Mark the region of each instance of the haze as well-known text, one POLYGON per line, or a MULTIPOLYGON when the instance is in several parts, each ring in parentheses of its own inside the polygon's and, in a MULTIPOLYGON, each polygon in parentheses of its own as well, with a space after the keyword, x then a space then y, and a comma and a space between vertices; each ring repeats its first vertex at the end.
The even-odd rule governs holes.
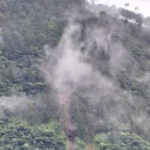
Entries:
POLYGON ((126 8, 130 10, 135 11, 135 7, 136 8, 139 8, 137 9, 136 10, 136 12, 141 13, 146 17, 150 16, 150 8, 149 10, 150 1, 146 0, 129 0, 131 1, 127 0, 121 0, 123 1, 117 0, 110 0, 112 1, 108 0, 88 0, 89 2, 93 2, 97 4, 105 4, 109 6, 113 6, 114 5, 119 8, 120 7, 126 8), (128 4, 126 3, 131 4, 127 7, 125 7, 125 4, 128 4))

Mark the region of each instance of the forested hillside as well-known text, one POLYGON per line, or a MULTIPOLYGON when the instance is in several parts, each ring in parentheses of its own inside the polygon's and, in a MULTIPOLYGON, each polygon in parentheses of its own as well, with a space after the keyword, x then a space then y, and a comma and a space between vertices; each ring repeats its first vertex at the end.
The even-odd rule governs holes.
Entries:
POLYGON ((82 0, 0 0, 0 150, 150 150, 150 80, 150 19, 140 14, 123 9, 119 9, 102 5, 94 5, 82 0))

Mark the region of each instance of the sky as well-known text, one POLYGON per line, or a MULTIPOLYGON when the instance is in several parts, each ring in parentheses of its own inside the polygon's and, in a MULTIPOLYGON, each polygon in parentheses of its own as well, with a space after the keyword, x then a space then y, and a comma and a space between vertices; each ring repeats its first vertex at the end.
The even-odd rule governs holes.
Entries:
POLYGON ((109 6, 115 5, 115 6, 119 8, 120 7, 126 8, 133 11, 135 10, 135 6, 136 7, 139 9, 135 11, 137 11, 141 13, 146 17, 150 16, 150 0, 88 0, 89 2, 91 1, 95 1, 95 3, 99 4, 97 3, 105 4, 109 6), (131 4, 127 7, 125 7, 126 2, 127 3, 131 4))

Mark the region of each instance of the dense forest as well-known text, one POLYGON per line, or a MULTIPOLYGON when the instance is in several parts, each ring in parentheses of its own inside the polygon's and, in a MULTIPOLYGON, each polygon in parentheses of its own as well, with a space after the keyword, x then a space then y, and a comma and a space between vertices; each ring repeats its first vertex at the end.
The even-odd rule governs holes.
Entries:
POLYGON ((91 4, 83 0, 0 0, 0 150, 150 150, 150 84, 150 17, 145 18, 142 14, 130 11, 122 8, 118 9, 114 6, 110 7, 100 4, 99 5, 91 4))

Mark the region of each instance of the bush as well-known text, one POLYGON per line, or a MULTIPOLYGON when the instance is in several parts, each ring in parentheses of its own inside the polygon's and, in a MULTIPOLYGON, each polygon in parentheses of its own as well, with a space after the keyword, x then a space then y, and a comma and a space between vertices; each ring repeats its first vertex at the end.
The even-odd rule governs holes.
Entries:
POLYGON ((125 132, 121 132, 117 134, 115 135, 117 136, 112 135, 112 133, 100 135, 96 135, 95 138, 95 144, 98 150, 109 150, 107 149, 112 150, 150 150, 150 144, 142 139, 138 136, 134 134, 130 134, 125 132))
POLYGON ((62 131, 61 130, 58 125, 57 122, 52 121, 47 124, 42 124, 38 126, 33 126, 29 125, 26 121, 20 120, 20 121, 5 119, 1 119, 0 122, 0 149, 3 150, 21 150, 19 149, 28 150, 35 150, 39 149, 46 150, 50 150, 54 149, 61 150, 66 150, 66 138, 64 132, 62 131))

